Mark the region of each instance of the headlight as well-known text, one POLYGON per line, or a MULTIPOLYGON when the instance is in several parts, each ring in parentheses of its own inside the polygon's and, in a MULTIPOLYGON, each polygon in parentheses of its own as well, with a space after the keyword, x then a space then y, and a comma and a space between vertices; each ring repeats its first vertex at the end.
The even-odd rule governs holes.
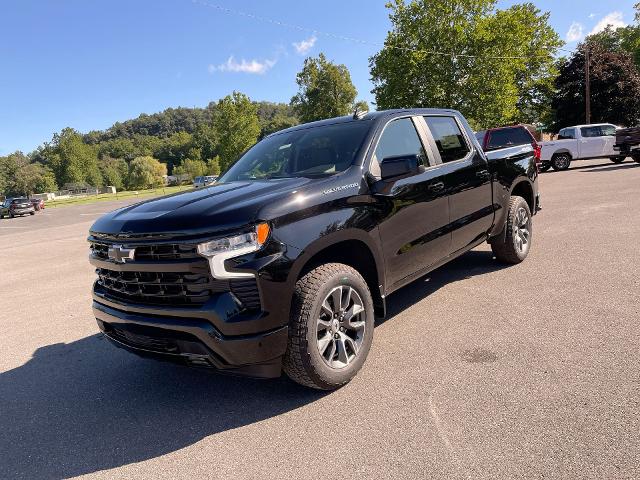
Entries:
POLYGON ((267 223, 262 223, 257 225, 254 231, 234 236, 214 240, 197 245, 197 250, 199 254, 209 259, 210 268, 213 276, 218 279, 242 278, 251 277, 254 275, 247 272, 230 272, 225 269, 224 262, 228 259, 256 251, 262 247, 268 238, 271 229, 267 223))

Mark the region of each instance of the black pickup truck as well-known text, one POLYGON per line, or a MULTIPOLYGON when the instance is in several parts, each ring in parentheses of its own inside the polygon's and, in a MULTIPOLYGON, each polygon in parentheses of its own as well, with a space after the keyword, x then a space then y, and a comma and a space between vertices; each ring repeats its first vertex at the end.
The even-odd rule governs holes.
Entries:
POLYGON ((636 163, 640 163, 640 127, 632 127, 628 128, 621 128, 616 130, 616 138, 614 146, 614 150, 618 151, 622 155, 618 158, 623 158, 631 156, 636 163))
POLYGON ((357 114, 298 126, 268 136, 245 153, 214 185, 125 207, 97 219, 90 232, 90 261, 98 273, 93 290, 93 309, 100 329, 113 343, 136 353, 230 373, 266 378, 280 376, 283 369, 296 382, 318 389, 334 389, 352 379, 364 363, 373 340, 375 317, 384 317, 388 295, 483 242, 489 242, 498 260, 514 264, 522 261, 531 249, 532 217, 540 207, 533 147, 527 145, 484 153, 462 114, 452 110, 410 109, 357 114))

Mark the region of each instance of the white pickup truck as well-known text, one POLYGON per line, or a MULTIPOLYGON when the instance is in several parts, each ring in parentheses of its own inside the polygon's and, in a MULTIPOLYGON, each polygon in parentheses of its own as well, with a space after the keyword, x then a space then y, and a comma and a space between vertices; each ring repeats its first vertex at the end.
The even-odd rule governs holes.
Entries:
POLYGON ((609 158, 615 163, 619 163, 625 160, 625 156, 620 156, 620 152, 614 150, 616 130, 617 126, 610 124, 592 124, 568 127, 560 130, 557 140, 549 141, 540 143, 541 170, 545 171, 552 167, 556 171, 568 169, 572 160, 579 160, 599 158, 609 158))

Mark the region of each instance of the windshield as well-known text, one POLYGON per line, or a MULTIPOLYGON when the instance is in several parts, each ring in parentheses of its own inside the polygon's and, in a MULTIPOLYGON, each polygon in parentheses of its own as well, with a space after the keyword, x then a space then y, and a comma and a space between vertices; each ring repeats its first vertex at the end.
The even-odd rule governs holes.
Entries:
POLYGON ((12 199, 12 203, 16 204, 17 203, 30 203, 29 199, 23 198, 12 199))
POLYGON ((329 176, 345 170, 351 166, 362 144, 370 125, 368 122, 356 121, 348 123, 343 123, 296 130, 289 133, 277 134, 263 140, 254 146, 242 157, 221 177, 220 182, 228 182, 246 180, 260 180, 276 178, 329 176))

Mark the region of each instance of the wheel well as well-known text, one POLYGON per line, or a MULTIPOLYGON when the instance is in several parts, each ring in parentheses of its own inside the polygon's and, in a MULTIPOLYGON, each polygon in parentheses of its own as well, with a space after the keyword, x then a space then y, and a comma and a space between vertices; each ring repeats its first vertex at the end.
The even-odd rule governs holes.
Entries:
POLYGON ((520 196, 525 199, 529 206, 531 212, 534 213, 534 197, 533 190, 530 184, 525 181, 521 181, 514 187, 511 193, 512 196, 520 196))
POLYGON ((364 242, 357 240, 347 240, 332 245, 318 252, 312 257, 307 262, 299 273, 297 280, 313 269, 322 264, 331 263, 341 263, 350 266, 359 272, 363 277, 367 283, 373 299, 376 316, 383 317, 385 312, 384 301, 380 292, 380 286, 375 259, 370 249, 364 242))
POLYGON ((557 152, 552 155, 552 159, 560 155, 566 155, 570 158, 572 159, 572 156, 570 152, 568 151, 560 151, 558 152, 557 152))

